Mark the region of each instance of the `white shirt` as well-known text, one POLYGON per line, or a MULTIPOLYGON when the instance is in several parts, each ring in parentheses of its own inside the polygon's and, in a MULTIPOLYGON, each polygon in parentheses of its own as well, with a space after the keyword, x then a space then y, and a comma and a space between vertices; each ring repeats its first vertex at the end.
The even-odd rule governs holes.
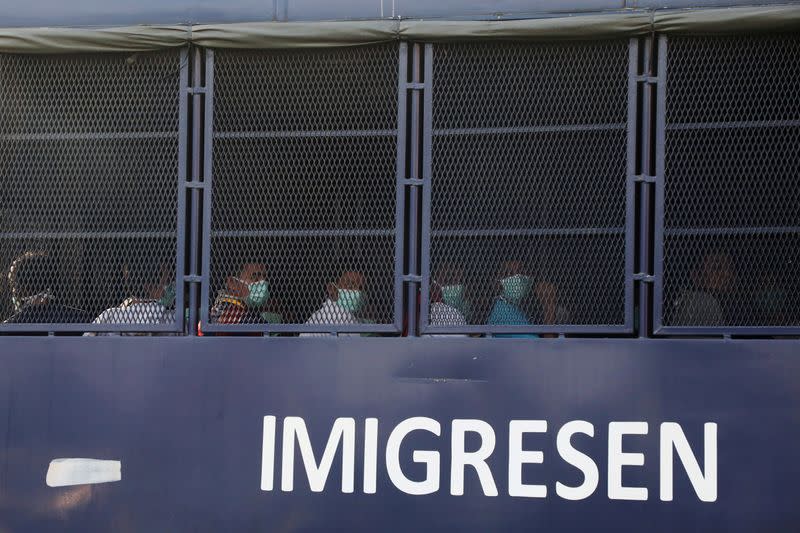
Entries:
MULTIPOLYGON (((155 325, 173 324, 175 320, 173 312, 167 309, 158 302, 138 302, 111 308, 102 312, 92 323, 97 324, 132 324, 155 325)), ((141 333, 131 332, 124 332, 120 335, 131 336, 139 336, 162 335, 165 333, 145 332, 141 333)), ((107 332, 94 333, 92 332, 86 332, 83 336, 106 336, 111 334, 107 332)))
MULTIPOLYGON (((430 305, 429 320, 430 326, 439 326, 462 327, 467 325, 464 315, 456 308, 442 302, 433 302, 430 305)), ((465 337, 465 334, 428 334, 427 337, 465 337)))
MULTIPOLYGON (((323 304, 321 308, 314 312, 305 324, 329 324, 333 325, 354 324, 359 324, 360 322, 352 313, 342 307, 328 298, 323 304)), ((330 335, 326 333, 301 333, 300 337, 324 337, 330 335)), ((355 333, 346 333, 339 336, 358 336, 361 334, 355 333)))

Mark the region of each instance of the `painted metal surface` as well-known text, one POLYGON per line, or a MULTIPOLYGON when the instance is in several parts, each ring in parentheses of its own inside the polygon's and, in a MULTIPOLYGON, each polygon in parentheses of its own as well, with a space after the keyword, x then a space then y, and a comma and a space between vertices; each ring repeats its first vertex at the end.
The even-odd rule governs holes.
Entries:
POLYGON ((270 20, 285 21, 403 18, 516 18, 554 13, 607 11, 628 8, 673 8, 787 4, 786 0, 590 0, 541 0, 534 2, 523 0, 447 0, 440 2, 430 2, 422 0, 340 0, 323 2, 318 0, 234 0, 223 3, 212 0, 170 0, 166 2, 155 0, 77 0, 67 3, 56 0, 32 0, 28 2, 11 4, 10 0, 4 0, 0 5, 9 8, 0 10, 0 26, 87 25, 114 25, 266 21, 270 20))
POLYGON ((6 531, 408 531, 449 530, 472 531, 790 531, 800 520, 796 443, 800 437, 800 363, 797 340, 587 340, 438 339, 125 338, 7 337, 0 343, 0 528, 6 531), (276 415, 279 436, 286 416, 303 417, 318 461, 336 418, 355 418, 355 492, 342 494, 340 449, 322 493, 311 492, 297 453, 293 492, 260 490, 263 416, 276 415), (700 502, 679 462, 675 463, 674 501, 659 500, 659 425, 664 422, 678 422, 702 466, 704 422, 718 423, 718 500, 700 502), (452 419, 481 419, 493 426, 498 442, 489 462, 500 495, 485 497, 474 471, 467 470, 464 496, 450 496, 450 426, 452 419), (400 464, 410 478, 424 478, 424 467, 411 461, 412 450, 438 450, 442 457, 441 488, 428 496, 403 495, 389 480, 383 456, 389 431, 405 418, 427 416, 443 424, 441 438, 419 431, 409 434, 400 449, 400 464), (608 424, 612 421, 647 421, 648 435, 625 437, 623 451, 644 453, 644 467, 623 467, 623 484, 649 488, 648 501, 609 501, 607 490, 608 424), (544 484, 549 491, 545 499, 508 496, 508 424, 515 419, 547 420, 548 433, 526 435, 524 448, 544 452, 544 464, 524 466, 523 482, 544 484), (555 494, 554 483, 580 484, 581 472, 562 460, 556 450, 556 431, 568 420, 586 420, 594 425, 595 436, 577 435, 572 443, 599 467, 599 487, 585 500, 568 502, 555 494), (51 460, 68 457, 120 460, 123 479, 114 483, 51 488, 44 482, 51 460), (378 418, 377 493, 363 494, 364 419, 378 418))

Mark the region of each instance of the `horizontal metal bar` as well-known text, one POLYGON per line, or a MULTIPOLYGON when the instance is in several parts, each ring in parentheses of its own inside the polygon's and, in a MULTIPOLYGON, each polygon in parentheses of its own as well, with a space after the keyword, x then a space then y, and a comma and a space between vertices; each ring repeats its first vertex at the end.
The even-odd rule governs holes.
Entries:
POLYGON ((423 186, 425 182, 424 180, 416 178, 407 178, 402 180, 403 185, 412 186, 423 186))
POLYGON ((651 283, 655 281, 655 277, 651 274, 641 273, 634 273, 632 278, 636 281, 651 283))
POLYGON ((42 141, 65 140, 101 140, 132 139, 158 139, 178 137, 178 130, 166 132, 87 132, 65 133, 35 133, 13 134, 0 134, 0 141, 26 141, 37 140, 42 141))
POLYGON ((201 324, 201 330, 205 333, 251 333, 255 332, 266 333, 299 333, 336 334, 353 333, 357 334, 366 333, 400 333, 399 329, 393 324, 268 324, 201 324))
POLYGON ((682 228, 664 229, 665 236, 690 236, 713 235, 728 235, 775 234, 800 233, 800 226, 786 226, 784 227, 745 227, 723 228, 716 227, 712 228, 682 228))
POLYGON ((707 326, 661 326, 653 332, 657 335, 712 335, 716 336, 735 335, 757 335, 761 336, 800 335, 800 326, 721 326, 717 327, 707 326))
POLYGON ((182 279, 186 282, 198 283, 202 282, 202 276, 198 275, 184 275, 182 279))
POLYGON ((632 333, 633 328, 622 324, 617 325, 540 325, 518 326, 475 325, 465 326, 439 326, 423 325, 421 333, 425 335, 432 334, 481 334, 492 335, 515 334, 558 334, 562 333, 569 334, 623 334, 632 333))
POLYGON ((658 81, 658 76, 638 75, 633 78, 637 81, 652 84, 656 84, 658 81))
POLYGON ((610 123, 608 124, 588 124, 566 125, 536 126, 504 127, 470 128, 460 128, 438 129, 433 129, 433 135, 437 136, 454 135, 506 134, 533 133, 568 132, 624 130, 628 127, 626 123, 610 123))
POLYGON ((649 183, 656 183, 657 177, 652 175, 636 174, 631 176, 634 182, 649 183))
POLYGON ((626 228, 620 227, 615 227, 611 228, 531 228, 509 229, 469 229, 447 230, 432 230, 431 233, 433 237, 486 237, 509 236, 557 236, 562 235, 566 236, 579 235, 595 235, 624 234, 626 228))
POLYGON ((211 236, 215 238, 224 238, 235 237, 239 238, 254 237, 350 237, 373 236, 390 236, 395 234, 394 229, 335 229, 331 230, 216 230, 211 232, 211 236))
POLYGON ((190 94, 203 94, 207 93, 207 91, 206 87, 198 86, 200 87, 187 87, 186 91, 190 94))
POLYGON ((800 120, 768 120, 764 121, 743 121, 721 122, 674 123, 666 123, 666 130, 686 130, 709 129, 737 129, 760 128, 783 127, 800 127, 800 120))
POLYGON ((409 274, 405 274, 401 277, 403 281, 411 282, 415 282, 419 283, 422 282, 422 277, 421 275, 409 274))
POLYGON ((123 231, 121 232, 31 232, 9 233, 0 233, 0 240, 25 239, 110 239, 129 238, 133 239, 138 238, 177 238, 177 231, 163 232, 141 232, 123 231))
POLYGON ((186 181, 185 183, 184 181, 184 186, 190 189, 203 189, 207 186, 206 185, 204 181, 186 181))
POLYGON ((423 82, 410 82, 406 83, 406 89, 417 90, 422 90, 425 88, 426 84, 423 82))
POLYGON ((58 332, 72 333, 81 332, 104 333, 181 333, 176 326, 177 323, 171 324, 105 324, 77 323, 59 324, 57 323, 5 324, 0 323, 0 332, 30 332, 34 333, 49 332, 58 332))
POLYGON ((224 132, 214 132, 214 139, 252 139, 273 138, 277 139, 282 138, 317 138, 340 137, 375 137, 396 136, 399 131, 395 129, 389 130, 325 130, 305 131, 301 130, 295 131, 246 131, 224 132))

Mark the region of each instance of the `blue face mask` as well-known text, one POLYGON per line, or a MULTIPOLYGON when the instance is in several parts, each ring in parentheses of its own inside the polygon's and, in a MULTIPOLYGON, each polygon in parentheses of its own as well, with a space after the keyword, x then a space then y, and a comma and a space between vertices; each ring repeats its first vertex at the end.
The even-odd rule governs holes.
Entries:
POLYGON ((508 300, 515 303, 521 301, 529 294, 531 287, 531 278, 528 276, 517 274, 501 279, 500 281, 503 291, 503 296, 508 300))
POLYGON ((247 284, 249 291, 245 301, 248 307, 255 308, 259 308, 265 304, 269 297, 269 286, 267 280, 263 280, 247 284))
POLYGON ((445 285, 441 286, 442 298, 444 303, 459 310, 463 310, 464 304, 464 285, 460 284, 456 284, 452 285, 445 285))
POLYGON ((352 289, 344 289, 338 288, 337 304, 344 309, 352 313, 357 313, 361 308, 363 304, 363 291, 352 289))

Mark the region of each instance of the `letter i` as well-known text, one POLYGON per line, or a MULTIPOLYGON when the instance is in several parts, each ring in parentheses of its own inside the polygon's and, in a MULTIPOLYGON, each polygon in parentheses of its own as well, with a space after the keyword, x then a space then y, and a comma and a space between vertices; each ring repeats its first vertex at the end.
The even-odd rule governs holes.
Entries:
POLYGON ((261 491, 272 491, 274 482, 275 435, 276 431, 276 416, 265 416, 263 420, 262 466, 261 479, 261 491))
POLYGON ((365 437, 364 460, 364 470, 363 489, 365 494, 376 494, 377 462, 378 430, 378 418, 367 418, 365 421, 365 437))

